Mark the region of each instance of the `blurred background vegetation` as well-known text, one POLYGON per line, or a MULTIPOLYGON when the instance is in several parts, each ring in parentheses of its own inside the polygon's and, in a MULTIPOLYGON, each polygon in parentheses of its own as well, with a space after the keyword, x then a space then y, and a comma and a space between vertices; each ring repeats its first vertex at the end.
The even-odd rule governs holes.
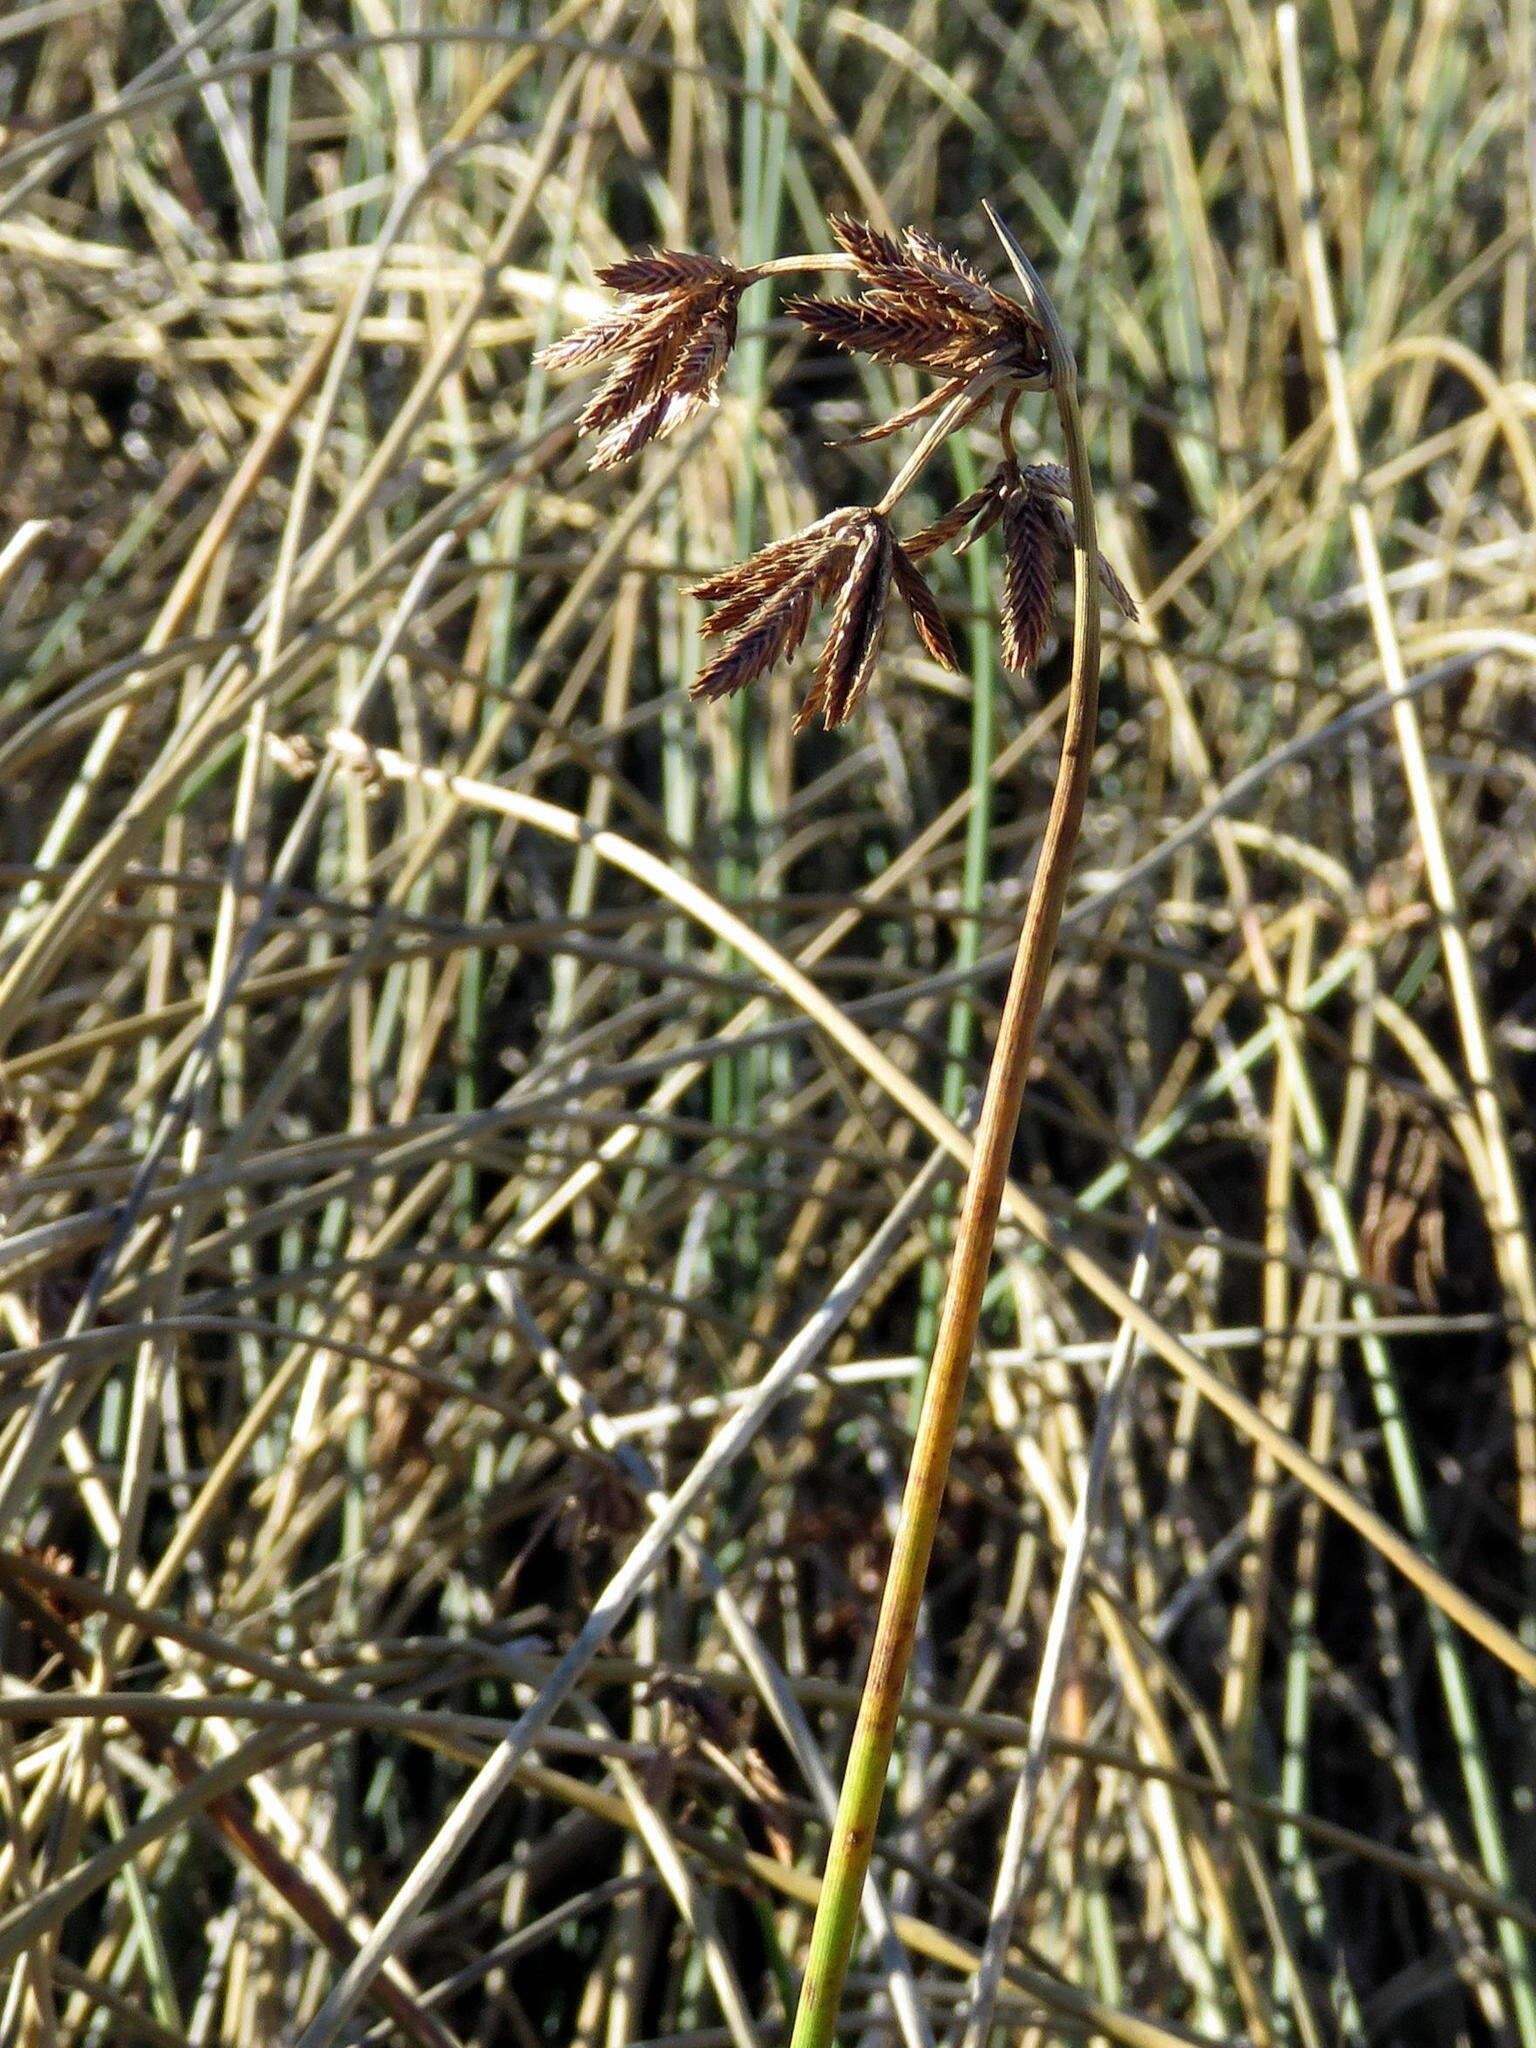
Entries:
MULTIPOLYGON (((21 0, 0 17, 0 1030, 8 1231, 0 1252, 0 2041, 262 2044, 291 2040, 645 1523, 892 1209, 933 1148, 837 1033, 746 964, 709 906, 733 908, 954 1117, 979 1079, 1051 780, 1065 651, 1022 680, 999 668, 989 551, 931 567, 967 666, 954 678, 893 632, 867 709, 844 733, 789 738, 798 672, 702 717, 687 702, 701 618, 686 583, 840 503, 874 502, 907 444, 831 445, 928 386, 821 350, 758 293, 720 408, 617 474, 591 475, 571 427, 583 393, 530 369, 532 351, 605 306, 596 269, 651 244, 752 259, 828 247, 828 211, 923 227, 997 275, 984 198, 1031 249, 1077 342, 1106 549, 1141 601, 1141 626, 1106 618, 1105 704, 1092 803, 1014 1171, 1056 1234, 1005 1225, 875 1870, 907 1952, 860 1954, 844 2020, 848 2041, 943 2039, 979 1944, 1044 1631, 1116 1326, 1090 1275, 1124 1277, 1154 1200, 1164 1222, 1148 1303, 1160 1323, 1528 1643, 1536 1533, 1536 1307, 1524 1213, 1536 1086, 1536 454, 1531 437, 1536 130, 1531 6, 1308 0, 1298 38, 1319 200, 1311 204, 1266 10, 1150 1, 569 0, 550 8, 458 0, 21 0), (370 780, 327 748, 335 727, 611 829, 705 892, 690 911, 600 855, 420 777, 370 780)), ((1536 2044, 1536 1695, 1149 1352, 1120 1422, 1014 1936, 1031 1991, 997 2038, 1536 2044)), ((840 1768, 941 1276, 945 1187, 898 1230, 829 1349, 716 1484, 469 1849, 353 2038, 623 2047, 782 2039, 825 1839, 806 1749, 840 1768)), ((963 496, 996 452, 980 432, 926 471, 903 530, 963 496)), ((1048 401, 1028 400, 1020 435, 1054 460, 1048 401)))

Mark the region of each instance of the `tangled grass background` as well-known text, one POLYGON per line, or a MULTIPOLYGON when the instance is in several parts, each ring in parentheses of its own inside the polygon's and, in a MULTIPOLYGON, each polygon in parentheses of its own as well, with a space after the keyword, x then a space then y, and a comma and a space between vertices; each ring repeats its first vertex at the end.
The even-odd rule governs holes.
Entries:
MULTIPOLYGON (((997 659, 997 536, 927 563, 962 669, 894 634, 853 724, 791 737, 804 675, 781 669, 726 708, 690 706, 704 613, 685 587, 886 483, 892 447, 830 447, 930 389, 910 370, 852 363, 754 299, 720 403, 627 467, 593 474, 574 432, 584 389, 551 384, 531 357, 609 304, 596 270, 653 244, 753 263, 827 243, 828 213, 919 224, 996 275, 980 203, 991 198, 1034 254, 1076 339, 1106 547, 1142 617, 1106 616, 1105 701, 1093 797, 1014 1170, 1049 1231, 1005 1224, 876 1865, 905 1957, 866 1947, 849 1982, 847 2040, 943 2038, 968 1985, 1117 1317, 1096 1286, 1124 1280, 1154 1201, 1164 1221, 1146 1306, 1163 1332, 1129 1383, 1051 1743, 1001 2030, 1010 2039, 1536 2043, 1532 1594, 1536 1517, 1529 1121, 1536 1094, 1532 26, 1530 8, 1308 7, 1300 34, 1313 207, 1271 24, 1245 7, 744 4, 577 0, 552 8, 41 0, 0 20, 0 764, 6 800, 0 1002, 8 1224, 0 1255, 0 2041, 259 2044, 296 2039, 501 1730, 546 1682, 645 1524, 891 1216, 933 1145, 856 1055, 862 1032, 953 1119, 979 1079, 1054 767, 1067 622, 1029 680, 997 659), (1414 1585, 1180 1375, 1181 1345, 1405 1536, 1429 1571, 1414 1585), (830 1002, 816 1018, 734 942, 731 912, 830 1002), (1447 1615, 1444 1584, 1521 1642, 1496 1655, 1447 1615), (402 758, 381 780, 327 744, 341 726, 402 758), (591 842, 599 829, 664 863, 670 896, 591 842), (523 810, 482 805, 440 770, 496 786, 523 810)), ((694 2045, 782 2038, 826 1840, 806 1745, 839 1769, 940 1284, 949 1199, 942 1176, 878 1246, 825 1353, 704 1497, 358 2017, 355 2039, 694 2045)), ((914 524, 979 488, 999 453, 984 431, 924 472, 914 524)), ((1025 400, 1020 453, 1054 456, 1043 403, 1025 400)))

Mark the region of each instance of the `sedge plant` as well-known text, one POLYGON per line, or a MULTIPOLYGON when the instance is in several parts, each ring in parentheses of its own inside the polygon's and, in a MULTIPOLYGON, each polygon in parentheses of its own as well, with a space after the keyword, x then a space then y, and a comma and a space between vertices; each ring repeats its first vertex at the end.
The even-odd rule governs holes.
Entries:
POLYGON ((785 309, 824 342, 939 378, 919 401, 854 438, 869 443, 921 422, 925 431, 875 506, 842 506, 694 587, 714 607, 704 633, 719 644, 691 685, 694 697, 713 702, 738 692, 799 650, 818 607, 831 606, 827 635, 794 727, 839 727, 869 690, 892 597, 899 599, 929 656, 951 669, 960 663, 940 606, 920 570, 924 558, 946 544, 961 552, 991 527, 1000 530, 1004 561, 1000 645, 1005 663, 1020 672, 1034 667, 1052 627, 1059 563, 1070 552, 1074 566, 1074 634, 1060 765, 981 1107, 900 1514, 826 1864, 792 2040, 794 2048, 823 2048, 833 2039, 959 1417, 1034 1040, 1088 786, 1097 719, 1100 587, 1132 618, 1135 606, 1097 550, 1094 506, 1071 350, 1049 297, 1016 238, 988 207, 1027 303, 993 289, 970 263, 914 227, 895 237, 848 217, 832 221, 838 253, 778 258, 745 270, 704 255, 663 250, 612 265, 600 278, 623 295, 620 306, 544 351, 545 367, 572 370, 604 365, 608 375, 581 415, 581 428, 597 435, 594 466, 611 467, 692 418, 716 397, 735 337, 741 296, 756 282, 801 271, 850 273, 859 289, 850 298, 791 297, 785 309), (1003 456, 979 488, 919 532, 898 536, 896 509, 937 448, 995 404, 1003 456), (1011 426, 1021 394, 1048 389, 1056 401, 1066 463, 1023 464, 1016 453, 1011 426))
MULTIPOLYGON (((1099 553, 1073 356, 1047 294, 1015 238, 988 208, 1029 303, 995 290, 968 261, 911 227, 898 238, 846 217, 832 222, 839 251, 737 267, 703 254, 662 250, 628 259, 599 273, 622 303, 541 353, 545 368, 606 370, 579 423, 597 437, 593 465, 610 468, 692 419, 716 398, 737 332, 740 299, 756 282, 797 272, 848 273, 860 289, 851 298, 791 298, 786 309, 822 340, 940 378, 932 393, 858 437, 869 442, 922 422, 916 446, 875 506, 843 506, 694 587, 714 607, 704 633, 719 644, 691 685, 697 700, 727 699, 800 650, 816 610, 830 606, 829 628, 796 726, 840 727, 857 709, 872 682, 893 594, 935 661, 958 670, 959 656, 920 563, 943 545, 963 548, 996 526, 1004 552, 1000 647, 1010 667, 1032 668, 1051 633, 1060 564, 1070 550, 1075 574, 1074 639, 1060 764, 976 1130, 887 1580, 834 1822, 792 2048, 819 2048, 833 2039, 1007 1177, 1007 1169, 1086 794, 1097 719, 1100 587, 1132 618, 1133 602, 1099 553), (995 404, 1003 456, 979 488, 918 533, 898 537, 894 513, 942 443, 995 404), (1011 434, 1017 402, 1029 390, 1054 394, 1067 463, 1021 463, 1011 434)), ((300 2039, 299 2048, 327 2042, 420 1913, 513 1765, 512 1737, 488 1760, 300 2039)), ((616 1598, 562 1661, 575 1670, 623 1610, 616 1598)), ((531 1709, 517 1730, 524 1741, 541 1716, 531 1709)))

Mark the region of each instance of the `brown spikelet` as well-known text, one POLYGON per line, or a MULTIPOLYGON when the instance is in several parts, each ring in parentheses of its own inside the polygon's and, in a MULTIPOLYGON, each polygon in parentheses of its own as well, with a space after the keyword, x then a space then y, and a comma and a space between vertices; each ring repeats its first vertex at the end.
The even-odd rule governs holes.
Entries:
POLYGON ((1139 620, 1139 609, 1125 584, 1101 552, 1097 562, 1100 583, 1104 591, 1127 621, 1134 623, 1139 620))
POLYGON ((894 546, 892 565, 893 579, 925 649, 933 659, 952 671, 958 671, 960 663, 937 602, 906 548, 899 543, 894 546))
POLYGON ((633 297, 692 290, 705 285, 747 282, 747 275, 714 258, 693 252, 663 250, 629 258, 598 270, 598 280, 612 289, 633 297))
POLYGON ((1022 673, 1034 667, 1047 639, 1053 619, 1056 582, 1056 537, 1049 502, 1044 493, 1021 480, 1020 487, 1009 492, 1002 510, 1005 569, 1001 643, 1004 662, 1011 669, 1022 673))
POLYGON ((844 508, 826 516, 786 540, 772 542, 746 560, 696 584, 689 593, 715 603, 717 608, 703 629, 707 637, 723 637, 724 643, 693 681, 691 695, 715 700, 734 693, 798 650, 814 609, 845 572, 857 535, 856 522, 866 515, 844 508))
POLYGON ((888 275, 901 272, 904 267, 901 245, 892 237, 850 215, 832 215, 828 224, 837 243, 855 261, 864 280, 872 285, 886 282, 888 275))
POLYGON ((585 406, 578 423, 582 432, 602 432, 621 423, 630 415, 650 405, 661 392, 681 352, 686 334, 681 321, 669 302, 660 302, 655 308, 636 318, 613 372, 585 406))
POLYGON ((966 380, 956 376, 938 385, 928 394, 884 421, 831 445, 848 447, 873 443, 890 437, 905 428, 939 411, 964 388, 966 380))
POLYGON ((909 226, 903 232, 902 240, 910 260, 934 270, 947 280, 956 280, 982 291, 990 290, 972 264, 961 255, 944 247, 929 232, 909 226))
POLYGON ((718 605, 702 630, 709 637, 727 632, 758 607, 780 585, 827 557, 847 525, 847 510, 838 510, 784 540, 771 542, 747 559, 689 587, 687 594, 718 605))
POLYGON ((683 330, 676 352, 666 359, 658 352, 658 384, 648 400, 612 423, 603 433, 591 457, 593 468, 607 468, 628 457, 649 441, 675 430, 714 400, 735 339, 738 314, 734 300, 729 300, 689 338, 683 330))
POLYGON ((599 436, 592 458, 593 468, 611 467, 682 424, 713 402, 736 335, 739 298, 754 275, 705 256, 684 252, 660 251, 607 267, 601 280, 629 294, 629 302, 539 353, 542 367, 567 371, 611 360, 614 370, 580 415, 579 430, 599 436))
POLYGON ((786 540, 769 544, 748 560, 705 579, 691 592, 717 605, 703 631, 724 641, 691 685, 694 697, 715 699, 732 694, 799 649, 815 606, 836 598, 829 631, 811 689, 794 722, 797 733, 819 717, 829 731, 848 719, 867 691, 879 649, 886 602, 894 577, 923 642, 935 659, 956 667, 955 654, 936 603, 912 562, 903 554, 884 515, 870 508, 842 508, 786 540))
POLYGON ((693 697, 715 701, 730 695, 754 681, 780 660, 792 657, 805 637, 816 601, 816 578, 813 570, 804 570, 762 600, 695 678, 690 690, 693 697))
POLYGON ((864 295, 853 300, 790 299, 785 309, 826 342, 884 360, 964 377, 990 372, 1033 382, 1042 381, 1048 368, 1043 332, 1034 318, 1013 300, 991 289, 965 260, 917 230, 908 230, 900 241, 862 223, 841 216, 831 222, 835 237, 853 260, 864 295))
POLYGON ((1066 503, 1070 503, 1071 494, 1070 473, 1064 465, 1052 462, 1026 464, 1021 472, 1024 477, 1066 503))
MULTIPOLYGON (((623 462, 664 431, 666 400, 660 392, 653 392, 651 396, 633 410, 626 410, 600 433, 590 457, 590 467, 596 471, 611 468, 623 462)), ((583 416, 579 424, 583 431, 593 431, 600 423, 583 416)))
POLYGON ((969 262, 917 228, 907 228, 899 240, 849 216, 835 216, 828 222, 837 242, 856 263, 861 281, 872 288, 899 293, 927 281, 968 302, 978 311, 990 310, 990 303, 996 296, 969 262))
POLYGON ((962 256, 938 243, 935 238, 915 228, 904 230, 903 240, 910 261, 944 291, 981 313, 991 314, 1000 295, 993 292, 972 265, 962 256))
MULTIPOLYGON (((1022 603, 1026 589, 1048 571, 1054 588, 1057 549, 1069 554, 1075 546, 1068 471, 1060 464, 1042 463, 1023 466, 1004 460, 977 491, 902 544, 914 562, 953 540, 957 557, 963 554, 1002 518, 1007 563, 1003 625, 1004 659, 1013 669, 1031 666, 1044 642, 1053 605, 1048 600, 1042 610, 1040 591, 1033 591, 1033 612, 1015 607, 1014 596, 1022 603), (1019 634, 1016 623, 1025 617, 1039 620, 1038 632, 1019 634), (1035 558, 1033 569, 1025 564, 1024 554, 1035 558)), ((1134 600, 1117 574, 1100 553, 1097 568, 1103 591, 1128 620, 1139 617, 1134 600)))
POLYGON ((811 692, 797 715, 794 728, 798 733, 819 713, 828 732, 845 722, 866 693, 879 647, 886 598, 891 584, 895 543, 888 524, 879 514, 867 513, 861 523, 846 580, 842 585, 811 692))
POLYGON ((562 339, 538 351, 533 359, 539 367, 556 371, 585 367, 608 359, 633 345, 636 329, 634 309, 620 309, 600 316, 562 339))
POLYGON ((933 522, 905 540, 902 544, 909 557, 915 562, 956 539, 981 514, 986 513, 988 526, 994 522, 1001 508, 995 493, 987 486, 983 486, 933 522))
POLYGON ((1012 470, 1010 465, 1004 464, 995 472, 980 494, 984 502, 970 523, 970 529, 955 546, 956 557, 963 556, 988 532, 994 527, 1006 507, 1012 470))
POLYGON ((953 341, 952 332, 942 324, 921 315, 904 303, 789 297, 783 307, 821 340, 852 353, 863 353, 879 361, 933 367, 933 357, 942 355, 953 341))

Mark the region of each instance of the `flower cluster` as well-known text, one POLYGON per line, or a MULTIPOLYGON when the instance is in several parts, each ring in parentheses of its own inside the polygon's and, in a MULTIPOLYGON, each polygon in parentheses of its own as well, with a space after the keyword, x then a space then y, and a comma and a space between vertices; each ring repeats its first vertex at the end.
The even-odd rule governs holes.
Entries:
MULTIPOLYGON (((704 632, 722 642, 691 686, 695 697, 716 700, 736 692, 800 649, 816 607, 833 604, 828 633, 796 730, 819 718, 830 731, 848 718, 869 688, 892 590, 900 596, 929 655, 947 668, 960 666, 939 607, 916 564, 937 547, 955 541, 961 553, 992 527, 1000 528, 1005 565, 1001 618, 1003 659, 1019 672, 1035 666, 1050 636, 1061 557, 1075 546, 1067 472, 1056 464, 1021 465, 1013 454, 1010 419, 1019 391, 1049 384, 1051 367, 1044 328, 1025 307, 989 286, 966 260, 915 228, 894 237, 851 218, 832 220, 840 258, 806 258, 803 267, 847 270, 861 289, 852 298, 791 298, 785 309, 823 342, 937 375, 940 384, 916 403, 854 438, 874 441, 930 415, 939 415, 913 461, 879 508, 844 507, 695 586, 693 593, 716 606, 704 632), (887 515, 926 453, 997 391, 1005 397, 1000 425, 1006 456, 979 490, 905 543, 897 538, 887 515)), ((619 307, 542 352, 539 360, 552 370, 611 365, 607 379, 580 415, 580 429, 598 435, 592 466, 612 467, 714 403, 736 333, 740 296, 749 285, 787 264, 744 270, 702 255, 659 250, 606 268, 599 279, 626 297, 619 307)), ((1136 609, 1119 578, 1099 557, 1099 578, 1112 601, 1132 620, 1136 609)))
MULTIPOLYGON (((980 488, 906 543, 908 553, 917 560, 952 540, 958 556, 1000 522, 1005 564, 1004 594, 1001 616, 1003 660, 1008 667, 1024 674, 1036 664, 1047 640, 1054 610, 1058 573, 1058 548, 1069 555, 1076 545, 1067 470, 1058 464, 1021 465, 1010 457, 999 464, 980 488)), ((1100 554, 1097 573, 1105 593, 1129 621, 1138 618, 1136 605, 1118 576, 1100 554)))
POLYGON ((600 435, 592 459, 594 469, 616 466, 650 441, 674 430, 714 400, 736 336, 739 298, 754 275, 703 255, 664 251, 613 265, 597 273, 601 281, 631 301, 540 352, 541 366, 562 371, 613 362, 611 374, 580 415, 580 431, 600 435))
POLYGON ((771 543, 747 560, 695 586, 691 593, 717 605, 704 631, 725 641, 693 683, 693 695, 713 700, 732 694, 796 651, 805 636, 814 607, 837 598, 811 690, 794 721, 797 733, 819 716, 829 731, 846 721, 866 693, 879 649, 887 600, 894 585, 930 655, 951 670, 960 665, 936 600, 882 513, 866 508, 842 508, 786 540, 771 543))
POLYGON ((824 340, 888 363, 904 364, 965 378, 996 371, 1024 382, 1044 382, 1049 371, 1044 334, 1037 321, 1015 301, 991 289, 968 262, 916 229, 906 229, 900 241, 848 217, 834 217, 830 223, 835 239, 850 258, 865 294, 854 300, 791 299, 785 308, 824 340))

